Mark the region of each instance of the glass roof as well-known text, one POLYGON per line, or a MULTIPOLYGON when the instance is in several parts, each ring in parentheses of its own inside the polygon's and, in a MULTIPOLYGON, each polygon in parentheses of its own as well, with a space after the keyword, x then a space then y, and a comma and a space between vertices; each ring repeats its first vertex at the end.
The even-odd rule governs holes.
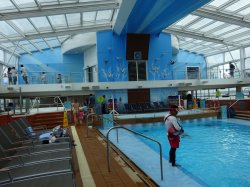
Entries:
POLYGON ((241 47, 246 47, 250 46, 250 0, 213 0, 204 6, 188 15, 164 30, 165 31, 176 35, 180 42, 180 49, 186 50, 207 56, 218 54, 229 50, 233 50, 237 49, 241 47), (204 47, 202 48, 190 48, 182 39, 188 37, 193 38, 192 43, 195 43, 196 40, 203 41, 198 43, 204 47))
POLYGON ((42 50, 60 46, 67 38, 78 33, 84 32, 84 30, 88 29, 88 31, 106 30, 107 28, 111 28, 111 24, 113 21, 115 13, 119 7, 117 0, 102 0, 104 1, 96 0, 1 0, 0 7, 0 48, 6 50, 10 53, 14 52, 15 55, 26 53, 31 53, 34 51, 42 51, 42 50))
MULTIPOLYGON (((118 10, 120 5, 118 0, 1 0, 0 7, 0 48, 6 50, 10 53, 17 55, 24 53, 31 53, 34 51, 41 51, 45 49, 52 49, 61 45, 67 39, 76 34, 84 32, 93 32, 110 28, 114 25, 118 10)), ((176 35, 179 40, 180 49, 186 50, 207 56, 238 49, 240 47, 246 47, 250 46, 250 0, 211 0, 208 4, 195 11, 168 27, 163 31, 176 35)))

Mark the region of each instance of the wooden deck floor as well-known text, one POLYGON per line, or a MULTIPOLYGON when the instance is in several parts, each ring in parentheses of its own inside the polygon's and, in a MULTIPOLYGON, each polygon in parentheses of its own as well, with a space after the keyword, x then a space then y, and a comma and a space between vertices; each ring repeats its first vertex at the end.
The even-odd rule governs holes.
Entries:
MULTIPOLYGON (((138 176, 138 172, 134 171, 118 156, 115 152, 111 151, 111 172, 108 172, 106 157, 106 144, 99 134, 95 128, 89 129, 87 138, 86 125, 81 126, 77 126, 76 129, 79 138, 86 158, 93 178, 95 183, 91 185, 89 184, 84 186, 84 181, 81 180, 80 173, 79 169, 80 165, 75 165, 76 183, 76 187, 87 187, 91 186, 104 187, 124 187, 122 186, 131 187, 137 187, 152 186, 156 186, 148 180, 147 184, 138 176)), ((78 156, 82 157, 79 154, 78 156)))

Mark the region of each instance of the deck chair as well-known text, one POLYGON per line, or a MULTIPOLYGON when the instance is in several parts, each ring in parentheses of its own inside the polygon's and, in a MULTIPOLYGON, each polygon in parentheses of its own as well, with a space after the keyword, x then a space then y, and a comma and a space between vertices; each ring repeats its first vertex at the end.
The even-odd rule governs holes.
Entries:
POLYGON ((21 138, 27 139, 28 138, 36 138, 43 133, 49 132, 49 130, 48 130, 43 126, 42 125, 43 129, 39 131, 35 131, 27 120, 26 118, 20 118, 11 122, 10 123, 11 127, 15 129, 17 133, 20 137, 21 138))
MULTIPOLYGON (((36 138, 32 138, 28 139, 24 138, 20 138, 19 134, 16 131, 11 125, 2 125, 1 127, 0 125, 0 130, 2 134, 5 134, 5 137, 9 139, 9 143, 10 142, 13 144, 18 144, 22 143, 22 145, 38 145, 43 143, 40 139, 36 138)), ((55 139, 53 139, 57 142, 70 142, 70 137, 60 137, 55 139)), ((40 138, 43 134, 39 136, 40 138)), ((50 134, 49 132, 49 135, 51 138, 50 134)), ((46 138, 48 139, 48 135, 46 138)))
POLYGON ((132 113, 133 111, 134 110, 130 107, 132 106, 127 103, 124 103, 124 107, 126 112, 128 113, 132 113))
POLYGON ((18 155, 6 156, 6 154, 0 148, 0 168, 6 168, 4 167, 13 168, 36 163, 46 162, 58 160, 72 159, 72 155, 71 150, 60 150, 52 152, 45 152, 38 154, 28 154, 18 155))
POLYGON ((44 176, 59 173, 71 172, 72 171, 72 167, 71 160, 59 160, 55 161, 38 163, 12 168, 2 168, 0 171, 0 185, 6 183, 8 183, 21 180, 28 179, 40 176, 44 176))
POLYGON ((20 138, 18 134, 16 133, 15 129, 12 128, 11 125, 2 125, 1 124, 0 129, 2 136, 4 133, 4 137, 9 138, 10 142, 17 144, 22 144, 22 145, 26 144, 30 144, 31 145, 32 143, 36 143, 41 144, 41 142, 35 139, 24 139, 20 138))
MULTIPOLYGON (((15 131, 17 136, 21 139, 25 140, 30 139, 43 141, 44 140, 49 140, 50 134, 55 134, 55 129, 47 130, 45 131, 43 130, 38 133, 35 131, 33 131, 32 127, 26 124, 25 120, 28 121, 24 118, 20 118, 20 119, 10 122, 9 124, 15 131)), ((64 141, 68 142, 72 141, 70 139, 70 137, 57 137, 57 141, 64 142, 64 141)))
POLYGON ((66 172, 64 173, 60 173, 42 176, 34 177, 33 178, 16 181, 14 181, 1 185, 3 187, 37 187, 43 185, 41 186, 52 187, 75 187, 75 183, 74 176, 72 172, 66 172))
POLYGON ((66 172, 64 173, 54 174, 43 176, 36 177, 29 179, 16 181, 10 182, 6 184, 0 185, 3 187, 28 187, 41 186, 42 183, 42 186, 55 187, 53 186, 68 187, 75 187, 75 181, 74 176, 72 172, 66 172))
POLYGON ((25 145, 20 142, 12 142, 10 138, 3 132, 1 128, 0 129, 0 147, 4 153, 8 156, 14 155, 31 154, 39 154, 39 152, 53 152, 59 150, 69 149, 71 148, 71 144, 70 142, 66 142, 47 144, 43 144, 39 145, 33 144, 29 145, 25 145))

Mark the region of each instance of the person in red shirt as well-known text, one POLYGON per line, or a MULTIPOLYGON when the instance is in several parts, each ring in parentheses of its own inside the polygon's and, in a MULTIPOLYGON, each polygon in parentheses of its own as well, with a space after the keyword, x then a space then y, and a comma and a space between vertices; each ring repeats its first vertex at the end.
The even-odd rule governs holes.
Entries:
POLYGON ((181 166, 177 164, 176 163, 176 149, 179 148, 180 139, 180 135, 184 133, 184 131, 182 127, 178 122, 177 118, 176 117, 179 111, 178 108, 178 106, 174 105, 170 108, 169 114, 168 114, 164 117, 165 125, 167 130, 168 138, 170 146, 169 157, 169 161, 172 165, 173 166, 181 166))

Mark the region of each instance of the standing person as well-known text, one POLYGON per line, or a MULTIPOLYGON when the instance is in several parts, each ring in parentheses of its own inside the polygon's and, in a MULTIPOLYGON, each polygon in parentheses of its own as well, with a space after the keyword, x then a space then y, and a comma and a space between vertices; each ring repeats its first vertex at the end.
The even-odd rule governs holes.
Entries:
POLYGON ((105 101, 106 96, 105 95, 101 96, 103 97, 103 101, 101 103, 101 108, 102 114, 106 114, 107 113, 106 110, 107 112, 106 107, 106 99, 105 101))
POLYGON ((91 108, 95 107, 95 96, 92 94, 90 94, 89 97, 89 108, 91 108))
POLYGON ((235 65, 234 67, 233 63, 230 62, 229 65, 230 75, 233 79, 234 77, 235 65))
POLYGON ((24 65, 19 66, 21 67, 21 71, 20 69, 22 77, 26 85, 27 83, 28 85, 28 76, 27 71, 24 66, 24 65))
POLYGON ((41 78, 42 84, 47 84, 47 74, 44 72, 42 72, 41 78))
POLYGON ((73 104, 72 105, 73 116, 74 118, 75 125, 78 125, 79 121, 79 109, 80 105, 75 97, 73 104))
POLYGON ((216 89, 216 94, 215 92, 216 98, 219 98, 221 95, 221 93, 219 89, 216 89))
POLYGON ((179 148, 180 137, 179 135, 183 133, 184 133, 184 131, 182 127, 178 122, 177 118, 176 117, 179 111, 178 108, 178 106, 174 105, 172 106, 171 106, 169 114, 168 114, 164 117, 165 125, 167 130, 168 138, 170 146, 169 157, 169 161, 172 165, 173 167, 176 166, 181 166, 177 164, 176 163, 176 149, 179 148))
POLYGON ((83 124, 83 122, 85 115, 83 108, 81 108, 79 112, 79 123, 82 124, 83 124))
POLYGON ((11 71, 12 83, 12 84, 16 85, 17 81, 17 73, 18 75, 16 68, 14 67, 12 67, 10 73, 11 71))
POLYGON ((8 76, 8 81, 9 85, 14 84, 12 82, 12 78, 11 69, 13 68, 9 67, 8 68, 7 74, 8 76))
POLYGON ((57 75, 57 83, 60 83, 58 84, 62 83, 62 77, 60 73, 57 75))

